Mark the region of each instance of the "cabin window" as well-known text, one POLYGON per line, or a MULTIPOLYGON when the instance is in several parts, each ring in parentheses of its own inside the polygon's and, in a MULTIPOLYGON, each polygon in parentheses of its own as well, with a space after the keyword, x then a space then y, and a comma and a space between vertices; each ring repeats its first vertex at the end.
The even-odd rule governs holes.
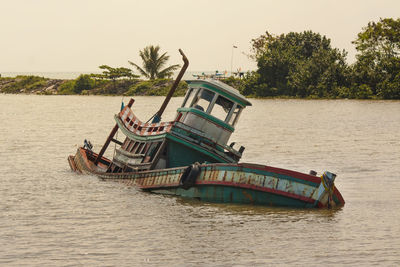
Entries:
POLYGON ((238 120, 241 113, 242 107, 238 105, 237 104, 232 113, 232 115, 229 119, 228 123, 233 126, 237 123, 238 120))
POLYGON ((195 95, 196 91, 194 88, 190 88, 187 94, 186 95, 184 102, 183 101, 182 107, 189 107, 191 103, 192 102, 195 95))
POLYGON ((230 112, 234 105, 235 104, 231 101, 219 95, 217 98, 215 103, 211 111, 211 115, 223 121, 226 121, 230 112))
POLYGON ((199 110, 206 112, 210 104, 214 97, 215 93, 205 89, 203 89, 199 91, 199 92, 196 96, 193 102, 192 107, 193 107, 199 110))

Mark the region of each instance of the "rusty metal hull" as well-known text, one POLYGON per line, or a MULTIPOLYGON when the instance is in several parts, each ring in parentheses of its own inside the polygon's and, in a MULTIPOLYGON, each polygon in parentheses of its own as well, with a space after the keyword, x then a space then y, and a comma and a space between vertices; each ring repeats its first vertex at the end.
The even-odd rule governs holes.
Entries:
POLYGON ((127 184, 134 185, 143 190, 155 193, 174 195, 198 199, 211 202, 235 203, 306 208, 321 208, 329 206, 344 206, 344 201, 339 191, 335 187, 330 196, 319 177, 288 170, 261 165, 244 163, 234 164, 227 164, 223 163, 199 165, 199 172, 196 176, 195 182, 188 188, 182 187, 182 179, 185 174, 186 167, 153 170, 140 172, 108 173, 104 171, 109 160, 102 158, 97 166, 93 162, 97 155, 82 148, 78 148, 76 155, 68 158, 72 170, 80 173, 96 175, 101 178, 121 181, 127 184))

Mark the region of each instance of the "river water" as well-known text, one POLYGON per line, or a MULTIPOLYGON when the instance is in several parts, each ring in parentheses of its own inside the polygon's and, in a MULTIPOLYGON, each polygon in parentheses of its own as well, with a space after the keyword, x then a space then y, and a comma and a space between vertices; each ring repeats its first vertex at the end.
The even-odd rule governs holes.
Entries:
MULTIPOLYGON (((301 210, 239 205, 214 204, 146 193, 116 182, 102 181, 95 177, 78 175, 70 171, 67 159, 87 137, 94 145, 94 149, 98 151, 114 124, 113 115, 120 109, 121 97, 79 96, 0 95, 0 265, 5 266, 233 266, 297 265, 301 266, 346 265, 358 266, 369 265, 400 266, 400 101, 309 100, 252 100, 253 106, 246 109, 231 140, 246 146, 242 161, 259 163, 306 172, 313 168, 319 173, 327 169, 337 174, 336 185, 347 202, 343 208, 336 210, 301 210)), ((158 109, 163 97, 137 97, 133 108, 136 114, 145 121, 158 109)), ((182 98, 173 98, 163 119, 172 119, 182 98)))

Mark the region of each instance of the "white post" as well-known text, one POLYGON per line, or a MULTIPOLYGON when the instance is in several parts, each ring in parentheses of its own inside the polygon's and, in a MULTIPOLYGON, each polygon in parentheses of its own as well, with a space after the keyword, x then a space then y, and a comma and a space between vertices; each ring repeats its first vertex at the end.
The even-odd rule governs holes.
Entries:
POLYGON ((233 76, 233 60, 234 52, 234 48, 236 48, 238 47, 233 44, 232 46, 231 61, 231 71, 230 75, 233 76))

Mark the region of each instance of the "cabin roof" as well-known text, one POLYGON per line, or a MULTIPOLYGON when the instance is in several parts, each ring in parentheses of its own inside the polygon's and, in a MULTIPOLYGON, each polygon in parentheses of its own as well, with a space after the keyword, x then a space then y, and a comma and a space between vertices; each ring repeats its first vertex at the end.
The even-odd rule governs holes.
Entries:
POLYGON ((222 95, 226 94, 232 97, 240 104, 244 106, 250 106, 252 105, 243 95, 242 96, 238 90, 220 81, 212 79, 205 79, 203 80, 187 80, 186 82, 191 86, 202 86, 217 92, 222 91, 222 95))

